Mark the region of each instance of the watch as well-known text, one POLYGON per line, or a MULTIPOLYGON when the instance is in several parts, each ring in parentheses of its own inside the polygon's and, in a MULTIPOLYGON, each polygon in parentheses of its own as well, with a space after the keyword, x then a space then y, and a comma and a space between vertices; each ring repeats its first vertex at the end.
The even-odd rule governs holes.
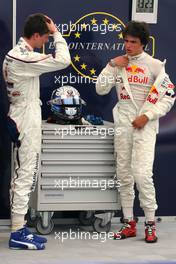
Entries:
POLYGON ((109 65, 112 67, 116 67, 117 66, 115 61, 116 60, 112 59, 109 61, 109 65))

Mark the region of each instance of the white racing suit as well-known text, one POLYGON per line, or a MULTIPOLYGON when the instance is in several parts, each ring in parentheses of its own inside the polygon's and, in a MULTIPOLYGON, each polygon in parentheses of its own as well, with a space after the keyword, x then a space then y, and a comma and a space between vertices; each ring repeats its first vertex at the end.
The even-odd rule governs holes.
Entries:
POLYGON ((118 67, 113 68, 109 65, 106 66, 98 77, 96 85, 96 90, 98 94, 103 95, 107 94, 113 86, 116 86, 119 101, 113 110, 114 121, 118 132, 115 136, 115 150, 117 153, 117 176, 120 181, 120 195, 122 208, 133 208, 134 196, 134 184, 135 182, 139 192, 140 206, 143 208, 144 212, 149 211, 153 212, 157 209, 157 205, 155 195, 155 190, 153 182, 153 171, 152 173, 153 166, 156 137, 158 130, 158 121, 159 117, 164 116, 171 108, 174 103, 174 87, 164 69, 164 63, 151 57, 146 53, 144 52, 136 57, 129 57, 129 63, 126 69, 118 67), (143 114, 144 114, 150 119, 143 129, 137 129, 133 128, 132 123, 135 119, 135 118, 143 114))
POLYGON ((34 190, 37 177, 40 159, 41 143, 41 106, 39 86, 39 76, 43 73, 50 72, 66 68, 70 63, 70 56, 66 41, 64 39, 58 31, 53 34, 55 49, 55 58, 50 54, 48 55, 35 52, 33 50, 22 37, 17 44, 6 56, 3 65, 3 72, 7 87, 8 95, 10 102, 10 107, 8 115, 8 126, 12 139, 15 143, 14 160, 15 165, 11 183, 11 212, 16 214, 25 215, 27 211, 30 192, 34 190))

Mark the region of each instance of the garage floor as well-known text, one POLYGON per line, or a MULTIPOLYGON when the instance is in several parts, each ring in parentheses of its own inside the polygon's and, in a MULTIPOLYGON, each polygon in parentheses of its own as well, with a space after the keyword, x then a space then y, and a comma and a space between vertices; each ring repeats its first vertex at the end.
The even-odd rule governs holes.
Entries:
MULTIPOLYGON (((0 263, 7 264, 19 264, 23 263, 28 264, 38 263, 44 264, 73 263, 71 264, 82 263, 90 264, 97 263, 154 263, 176 263, 176 220, 168 221, 164 220, 157 224, 158 235, 159 237, 158 243, 154 244, 146 244, 143 238, 144 232, 144 228, 142 219, 139 219, 138 226, 138 233, 137 237, 119 241, 111 239, 111 234, 105 234, 103 233, 98 236, 91 227, 81 227, 78 225, 55 225, 54 231, 48 236, 48 242, 45 251, 40 251, 12 250, 8 249, 8 243, 9 229, 1 227, 0 234, 0 263)), ((119 219, 113 218, 111 232, 115 231, 120 226, 119 219)))

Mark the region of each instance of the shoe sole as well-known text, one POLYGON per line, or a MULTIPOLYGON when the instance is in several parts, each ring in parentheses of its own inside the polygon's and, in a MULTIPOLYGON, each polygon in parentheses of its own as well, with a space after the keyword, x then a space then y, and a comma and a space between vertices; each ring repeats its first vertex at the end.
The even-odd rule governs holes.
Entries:
POLYGON ((145 242, 148 243, 156 243, 158 240, 158 238, 154 239, 156 240, 150 241, 149 241, 145 239, 145 242))
POLYGON ((136 237, 136 235, 133 235, 129 236, 122 236, 118 238, 116 237, 114 237, 114 240, 121 240, 129 238, 136 237))
POLYGON ((46 248, 40 249, 35 249, 23 248, 9 247, 9 249, 16 250, 44 250, 46 248))
POLYGON ((26 249, 17 248, 13 247, 9 247, 9 249, 16 250, 24 250, 26 249))

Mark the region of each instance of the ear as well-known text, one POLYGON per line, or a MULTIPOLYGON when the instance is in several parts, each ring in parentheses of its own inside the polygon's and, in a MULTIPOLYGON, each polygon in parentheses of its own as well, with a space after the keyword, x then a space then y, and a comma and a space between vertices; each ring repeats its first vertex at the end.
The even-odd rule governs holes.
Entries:
POLYGON ((33 35, 33 39, 36 40, 40 37, 40 34, 38 33, 34 33, 33 35))

